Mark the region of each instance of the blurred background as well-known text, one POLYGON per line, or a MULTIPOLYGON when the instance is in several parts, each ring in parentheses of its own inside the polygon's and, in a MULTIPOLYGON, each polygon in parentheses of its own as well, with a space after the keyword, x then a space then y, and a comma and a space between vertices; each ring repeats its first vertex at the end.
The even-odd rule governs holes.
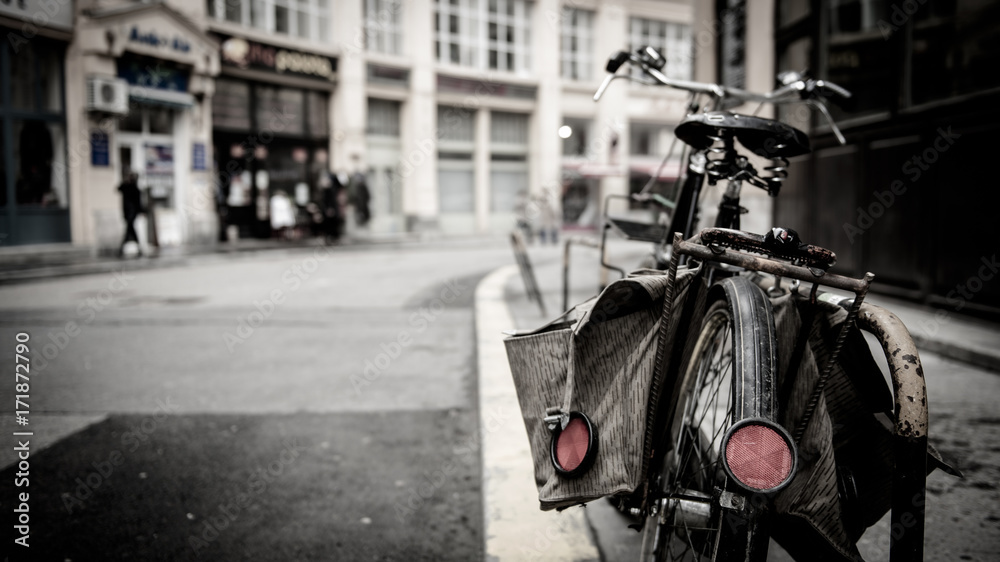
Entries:
MULTIPOLYGON (((659 189, 670 194, 680 158, 659 168, 687 102, 684 93, 634 84, 612 88, 603 104, 591 100, 610 53, 651 44, 665 53, 666 75, 767 92, 780 70, 799 70, 843 84, 855 95, 833 111, 849 142, 840 147, 821 116, 794 110, 780 116, 811 134, 816 151, 796 161, 781 198, 770 200, 761 192, 745 192, 753 231, 777 224, 798 229, 808 241, 834 249, 846 273, 878 270, 880 288, 915 300, 943 304, 959 283, 971 278, 998 235, 994 174, 987 170, 998 124, 1000 4, 986 0, 710 0, 693 1, 493 0, 177 0, 149 2, 102 0, 24 0, 0 4, 3 46, 0 52, 0 230, 3 249, 20 246, 105 254, 118 252, 124 227, 117 188, 129 171, 137 173, 147 219, 136 228, 155 247, 163 250, 270 237, 299 238, 323 233, 322 214, 332 207, 341 219, 340 232, 385 236, 505 233, 527 201, 541 201, 564 230, 597 228, 604 196, 638 191, 659 170, 659 189)), ((989 283, 972 297, 963 296, 967 309, 994 314, 1000 307, 1000 287, 989 283)))

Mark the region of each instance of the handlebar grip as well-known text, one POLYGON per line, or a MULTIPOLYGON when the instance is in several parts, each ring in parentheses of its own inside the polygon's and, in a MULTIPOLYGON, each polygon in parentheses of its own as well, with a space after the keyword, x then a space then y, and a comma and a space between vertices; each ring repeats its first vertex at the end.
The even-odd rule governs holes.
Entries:
POLYGON ((624 51, 620 51, 608 60, 606 67, 607 72, 614 74, 629 58, 630 54, 624 51))
POLYGON ((832 92, 844 98, 852 98, 852 93, 846 89, 832 82, 824 80, 817 80, 815 84, 816 89, 832 92))

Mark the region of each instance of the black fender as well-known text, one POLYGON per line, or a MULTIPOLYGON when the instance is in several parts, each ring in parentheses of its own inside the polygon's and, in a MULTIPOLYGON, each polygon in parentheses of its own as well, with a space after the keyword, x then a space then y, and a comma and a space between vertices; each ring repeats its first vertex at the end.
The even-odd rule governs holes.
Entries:
POLYGON ((772 421, 775 425, 779 425, 779 410, 777 402, 777 366, 776 333, 771 303, 758 286, 745 277, 735 276, 723 279, 713 286, 709 295, 710 300, 725 298, 733 322, 734 376, 733 392, 735 405, 732 423, 754 418, 772 421))

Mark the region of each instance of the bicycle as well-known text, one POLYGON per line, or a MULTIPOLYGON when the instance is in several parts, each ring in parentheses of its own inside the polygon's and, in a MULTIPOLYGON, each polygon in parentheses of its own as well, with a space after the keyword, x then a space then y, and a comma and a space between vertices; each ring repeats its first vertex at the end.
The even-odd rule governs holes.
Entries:
MULTIPOLYGON (((642 560, 765 560, 772 535, 800 560, 850 559, 855 539, 891 506, 893 528, 906 530, 891 543, 890 560, 922 560, 924 483, 928 464, 926 395, 918 355, 906 328, 889 312, 863 302, 873 275, 854 279, 827 272, 837 262, 834 252, 803 243, 793 231, 776 228, 763 237, 740 231, 740 191, 745 182, 776 196, 787 173, 788 159, 809 152, 808 137, 799 130, 773 120, 724 111, 733 103, 807 103, 826 116, 836 137, 845 142, 824 103, 827 95, 851 96, 841 86, 782 72, 778 89, 763 95, 713 84, 668 79, 660 72, 666 60, 648 46, 633 53, 620 52, 608 61, 609 73, 594 97, 597 101, 612 81, 622 78, 690 91, 689 114, 676 129, 676 137, 688 145, 676 201, 647 192, 653 181, 634 200, 651 201, 671 219, 648 224, 607 217, 601 243, 612 228, 632 239, 656 243, 656 265, 665 279, 655 338, 655 358, 627 358, 638 379, 646 364, 654 371, 642 380, 646 413, 623 424, 610 416, 606 398, 583 396, 588 392, 574 348, 583 322, 589 329, 610 285, 578 324, 555 322, 533 333, 549 362, 539 369, 508 339, 508 353, 532 447, 542 508, 560 508, 605 496, 616 498, 620 510, 638 517, 643 531, 642 560), (805 518, 829 543, 805 552, 792 535, 800 523, 786 504, 806 503, 812 478, 829 484, 835 470, 835 490, 824 489, 821 510, 837 510, 834 523, 805 518), (640 466, 624 471, 641 473, 640 486, 627 476, 609 485, 586 473, 608 469, 597 450, 610 446, 597 435, 610 433, 611 453, 627 460, 635 446, 621 445, 620 428, 643 424, 640 466), (887 406, 881 386, 860 377, 875 365, 852 355, 860 337, 855 325, 875 334, 884 348, 893 384, 892 408, 887 406), (698 203, 704 183, 728 182, 714 226, 696 233, 698 203), (891 448, 894 457, 872 469, 864 465, 866 453, 891 448), (738 145, 772 163, 759 171, 737 149, 738 145), (647 79, 616 73, 627 62, 641 69, 647 79), (853 300, 819 291, 820 284, 854 293, 853 300), (857 433, 852 442, 832 429, 831 419, 857 433), (549 373, 549 381, 524 371, 532 368, 549 373), (850 398, 828 408, 828 397, 850 398), (891 422, 888 434, 872 424, 891 422), (568 368, 550 361, 568 356, 568 368), (808 295, 799 291, 803 283, 813 283, 808 295), (891 481, 891 498, 881 493, 891 481)), ((602 391, 637 388, 601 382, 602 391)), ((607 362, 618 350, 593 352, 607 362)), ((951 468, 931 456, 932 467, 951 468)))

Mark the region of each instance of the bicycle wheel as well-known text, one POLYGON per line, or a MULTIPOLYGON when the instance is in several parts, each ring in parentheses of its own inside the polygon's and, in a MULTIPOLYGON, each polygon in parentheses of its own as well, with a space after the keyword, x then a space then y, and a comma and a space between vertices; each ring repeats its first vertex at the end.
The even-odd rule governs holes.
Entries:
POLYGON ((787 484, 794 472, 794 448, 788 433, 772 422, 776 410, 772 367, 775 355, 773 320, 769 303, 757 288, 744 278, 737 277, 721 281, 723 296, 708 307, 689 362, 682 375, 669 433, 671 445, 653 481, 651 509, 645 525, 642 550, 642 561, 719 560, 764 561, 767 553, 767 494, 787 484))

